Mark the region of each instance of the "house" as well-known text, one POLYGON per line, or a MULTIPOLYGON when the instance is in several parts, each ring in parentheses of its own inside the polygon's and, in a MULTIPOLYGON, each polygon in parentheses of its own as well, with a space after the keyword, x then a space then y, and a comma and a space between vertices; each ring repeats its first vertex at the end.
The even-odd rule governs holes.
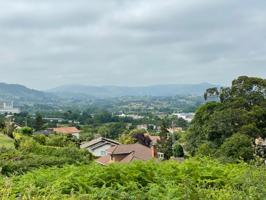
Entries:
POLYGON ((149 137, 151 141, 151 145, 154 146, 157 144, 160 139, 160 136, 154 136, 148 135, 148 137, 149 137))
POLYGON ((188 122, 191 122, 193 119, 195 115, 195 113, 175 113, 172 115, 179 117, 177 118, 181 118, 188 122))
POLYGON ((75 127, 60 127, 58 128, 53 128, 52 131, 59 134, 70 135, 76 137, 78 140, 79 138, 79 136, 80 130, 75 127))
POLYGON ((174 127, 166 129, 170 132, 168 133, 172 133, 173 134, 174 133, 183 132, 183 131, 182 127, 174 127))
POLYGON ((110 149, 108 148, 113 147, 118 145, 121 144, 113 140, 107 138, 101 137, 98 138, 88 142, 85 142, 81 143, 80 148, 86 149, 93 154, 93 155, 98 157, 107 155, 107 149, 110 149))
POLYGON ((140 160, 145 161, 150 160, 157 157, 157 153, 155 148, 154 147, 154 146, 150 148, 141 144, 137 143, 135 144, 122 144, 112 147, 107 150, 107 155, 99 158, 95 161, 98 163, 104 165, 108 165, 108 164, 117 162, 124 163, 129 163, 136 160, 140 160))
POLYGON ((138 129, 142 129, 147 131, 148 129, 148 124, 140 124, 142 125, 137 125, 136 129, 137 128, 138 129))

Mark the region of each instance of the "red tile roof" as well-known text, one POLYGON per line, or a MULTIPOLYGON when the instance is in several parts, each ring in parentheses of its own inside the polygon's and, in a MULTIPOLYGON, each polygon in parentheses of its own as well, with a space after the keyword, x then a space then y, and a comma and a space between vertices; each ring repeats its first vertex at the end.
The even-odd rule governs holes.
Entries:
POLYGON ((60 127, 58 128, 53 128, 53 131, 57 133, 67 134, 71 134, 78 133, 81 131, 79 130, 75 127, 60 127))

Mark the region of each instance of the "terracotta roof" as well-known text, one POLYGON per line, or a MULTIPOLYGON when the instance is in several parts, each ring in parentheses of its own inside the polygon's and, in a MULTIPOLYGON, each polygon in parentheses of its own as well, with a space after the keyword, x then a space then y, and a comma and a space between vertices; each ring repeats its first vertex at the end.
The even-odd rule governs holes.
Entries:
POLYGON ((110 161, 111 160, 110 155, 106 155, 108 156, 103 156, 97 159, 96 158, 96 162, 97 162, 103 165, 107 165, 110 161))
POLYGON ((53 128, 53 131, 57 133, 67 134, 71 134, 78 133, 81 131, 79 130, 75 127, 60 127, 58 128, 53 128))
MULTIPOLYGON (((153 158, 152 151, 151 149, 143 145, 137 143, 135 144, 127 144, 117 145, 113 150, 111 154, 114 155, 125 154, 129 154, 134 153, 133 155, 134 159, 143 160, 148 160, 152 158, 153 158)), ((132 157, 131 161, 133 159, 132 157)), ((128 157, 127 159, 129 159, 128 157)))

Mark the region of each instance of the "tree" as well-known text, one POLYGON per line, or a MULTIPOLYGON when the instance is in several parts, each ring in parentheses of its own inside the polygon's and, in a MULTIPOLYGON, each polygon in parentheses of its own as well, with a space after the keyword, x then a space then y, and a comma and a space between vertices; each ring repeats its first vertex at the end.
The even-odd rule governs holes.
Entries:
MULTIPOLYGON (((220 148, 224 143, 229 141, 227 139, 232 137, 238 133, 250 138, 254 141, 258 137, 266 138, 266 79, 262 79, 253 77, 242 76, 232 81, 231 87, 221 88, 219 89, 211 88, 206 91, 205 96, 206 97, 217 95, 220 99, 220 102, 209 102, 199 107, 192 122, 187 134, 185 147, 188 152, 193 155, 198 152, 210 152, 204 150, 208 149, 204 144, 211 148, 211 155, 220 148)), ((250 151, 254 151, 254 147, 249 145, 250 151)))
POLYGON ((37 131, 42 129, 44 124, 44 122, 41 114, 40 113, 36 113, 34 125, 35 130, 37 130, 37 131))
POLYGON ((143 133, 137 133, 139 134, 135 134, 133 137, 137 142, 145 146, 150 147, 152 141, 151 141, 150 137, 146 135, 143 133))
POLYGON ((32 135, 33 133, 33 129, 30 127, 22 127, 20 130, 22 134, 27 135, 32 135))
POLYGON ((4 131, 3 131, 5 135, 10 136, 8 137, 13 138, 13 133, 15 129, 15 124, 9 120, 7 121, 5 121, 5 126, 4 131))
POLYGON ((254 158, 253 154, 254 154, 253 146, 252 144, 252 140, 249 136, 238 133, 229 138, 223 143, 218 152, 219 152, 220 156, 222 156, 230 159, 234 161, 240 159, 245 160, 243 161, 248 161, 254 158))
POLYGON ((138 141, 134 138, 133 137, 133 136, 127 133, 123 133, 119 138, 119 142, 122 144, 133 144, 137 142, 138 141))
POLYGON ((183 148, 179 143, 175 143, 173 147, 173 156, 176 157, 184 157, 184 152, 183 148))
POLYGON ((162 123, 161 130, 159 136, 160 136, 160 140, 159 140, 157 145, 158 147, 158 152, 160 152, 164 154, 164 158, 166 159, 170 159, 170 158, 173 154, 173 141, 171 136, 168 130, 167 131, 167 126, 164 120, 162 123))

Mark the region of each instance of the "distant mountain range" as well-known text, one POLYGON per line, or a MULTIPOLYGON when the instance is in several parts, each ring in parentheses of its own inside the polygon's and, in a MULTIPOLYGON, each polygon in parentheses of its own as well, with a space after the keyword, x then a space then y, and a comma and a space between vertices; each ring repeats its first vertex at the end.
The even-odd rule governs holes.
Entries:
POLYGON ((68 99, 72 100, 78 99, 101 98, 119 97, 126 96, 132 96, 136 97, 141 96, 164 96, 187 95, 202 95, 206 89, 212 87, 217 86, 212 84, 207 83, 195 84, 191 84, 161 85, 141 87, 133 87, 111 86, 98 86, 70 85, 62 86, 45 91, 40 91, 28 88, 22 85, 12 84, 0 83, 0 101, 14 101, 18 104, 32 103, 45 104, 62 102, 68 99))
POLYGON ((217 85, 206 83, 202 83, 198 84, 180 84, 164 85, 160 85, 140 87, 134 87, 112 86, 95 86, 73 85, 68 85, 62 86, 48 90, 48 92, 64 97, 81 96, 104 98, 112 97, 131 96, 164 96, 187 95, 203 95, 206 89, 212 87, 216 87, 217 85))
POLYGON ((14 84, 12 84, 0 83, 0 101, 13 101, 17 104, 19 105, 27 103, 41 103, 45 102, 47 103, 51 103, 55 101, 55 96, 52 94, 48 94, 48 93, 32 89, 30 89, 22 85, 14 84))

